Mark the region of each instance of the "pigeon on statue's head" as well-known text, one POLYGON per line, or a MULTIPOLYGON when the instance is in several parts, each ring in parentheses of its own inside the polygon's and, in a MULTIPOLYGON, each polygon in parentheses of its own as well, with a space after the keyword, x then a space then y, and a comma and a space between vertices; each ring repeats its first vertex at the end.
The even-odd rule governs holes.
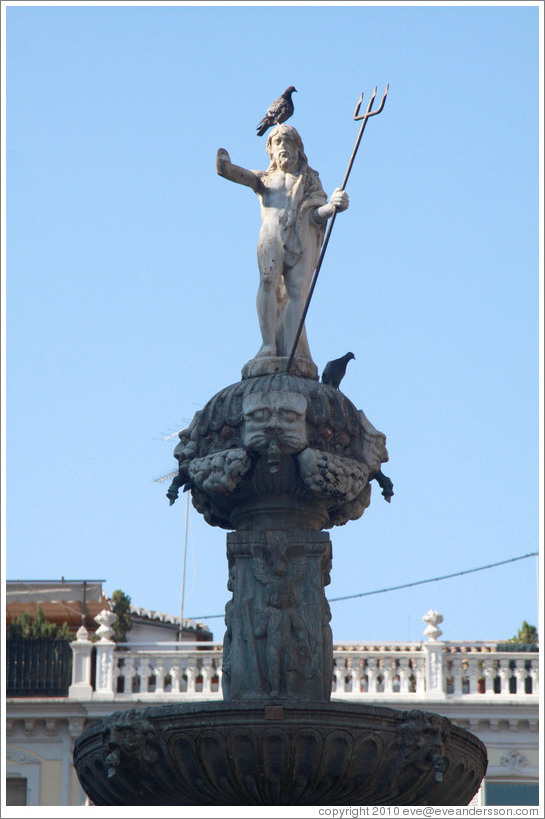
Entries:
POLYGON ((348 352, 342 357, 328 362, 325 367, 322 374, 322 383, 329 385, 338 389, 341 382, 345 374, 348 362, 356 357, 352 352, 348 352))
POLYGON ((293 86, 289 86, 280 97, 275 100, 270 106, 265 116, 257 126, 257 136, 263 136, 268 129, 275 125, 281 124, 294 114, 294 105, 291 96, 296 90, 293 86))

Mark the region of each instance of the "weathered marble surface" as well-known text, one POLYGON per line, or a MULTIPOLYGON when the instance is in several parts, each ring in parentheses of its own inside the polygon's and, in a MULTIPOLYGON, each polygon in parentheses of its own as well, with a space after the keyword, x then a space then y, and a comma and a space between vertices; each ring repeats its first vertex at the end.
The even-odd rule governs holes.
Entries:
MULTIPOLYGON (((345 210, 349 203, 347 192, 336 188, 328 202, 317 172, 309 166, 300 134, 291 126, 282 124, 273 128, 267 140, 266 147, 270 162, 266 171, 254 171, 232 164, 227 150, 220 148, 217 153, 216 166, 218 174, 232 181, 249 187, 257 194, 261 208, 262 227, 259 235, 257 252, 260 281, 256 300, 258 316, 263 342, 255 358, 247 366, 246 375, 256 375, 270 372, 267 362, 260 360, 272 357, 289 357, 303 312, 313 273, 317 264, 324 235, 324 226, 333 214, 345 210)), ((313 365, 304 327, 295 353, 300 360, 313 365)))
POLYGON ((173 502, 181 487, 191 491, 194 506, 210 524, 229 529, 284 529, 288 528, 321 530, 359 518, 370 503, 370 480, 380 473, 381 464, 388 460, 385 438, 341 391, 312 380, 282 373, 246 379, 222 390, 196 415, 188 428, 182 431, 174 454, 179 464, 179 471, 167 494, 173 502))
POLYGON ((434 805, 468 805, 486 772, 487 758, 485 746, 475 736, 433 713, 340 703, 264 702, 257 701, 240 703, 199 703, 147 708, 114 714, 88 728, 75 742, 74 763, 83 788, 96 805, 180 806, 185 805, 434 805))

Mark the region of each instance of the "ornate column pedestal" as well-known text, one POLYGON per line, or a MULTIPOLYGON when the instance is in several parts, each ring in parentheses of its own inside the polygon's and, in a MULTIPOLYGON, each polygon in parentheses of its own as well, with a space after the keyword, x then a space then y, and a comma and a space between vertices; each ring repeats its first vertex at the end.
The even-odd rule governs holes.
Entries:
POLYGON ((226 633, 224 641, 223 682, 224 699, 231 701, 266 699, 329 701, 331 693, 332 664, 332 635, 329 623, 331 616, 323 587, 330 582, 331 546, 329 535, 325 531, 291 530, 240 531, 227 534, 227 551, 229 567, 229 589, 234 593, 226 608, 226 633))

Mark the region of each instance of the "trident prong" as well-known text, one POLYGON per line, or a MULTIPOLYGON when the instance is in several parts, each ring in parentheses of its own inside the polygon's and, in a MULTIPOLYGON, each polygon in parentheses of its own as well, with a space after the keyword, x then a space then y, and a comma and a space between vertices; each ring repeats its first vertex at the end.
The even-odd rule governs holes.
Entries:
POLYGON ((363 100, 363 91, 358 101, 354 115, 354 120, 359 121, 380 113, 383 109, 390 85, 388 84, 383 95, 379 108, 373 112, 372 109, 377 90, 376 85, 371 97, 365 114, 358 116, 361 104, 363 100))
MULTIPOLYGON (((336 217, 336 211, 331 218, 323 241, 320 255, 309 290, 306 302, 287 364, 285 372, 289 373, 292 364, 302 331, 310 303, 325 254, 336 217)), ((366 124, 369 118, 382 112, 384 107, 389 88, 389 84, 387 84, 379 108, 374 111, 372 109, 377 90, 376 85, 370 99, 365 114, 359 116, 359 112, 363 99, 363 91, 361 94, 357 104, 353 119, 362 123, 360 129, 347 169, 345 176, 340 189, 345 189, 366 124)))

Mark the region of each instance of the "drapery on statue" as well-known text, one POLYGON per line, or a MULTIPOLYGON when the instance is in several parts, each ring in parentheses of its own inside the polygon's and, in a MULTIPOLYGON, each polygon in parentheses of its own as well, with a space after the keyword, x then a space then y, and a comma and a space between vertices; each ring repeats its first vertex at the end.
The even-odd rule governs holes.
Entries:
MULTIPOLYGON (((278 125, 271 132, 265 144, 271 163, 266 171, 252 171, 232 164, 227 150, 220 148, 217 153, 216 167, 218 174, 232 181, 252 188, 260 200, 262 224, 257 251, 260 280, 257 296, 257 310, 263 343, 255 358, 289 357, 303 312, 312 276, 318 261, 327 221, 334 213, 344 211, 349 205, 348 195, 341 189, 335 189, 328 203, 317 172, 309 166, 300 135, 291 125, 278 125)), ((303 328, 296 352, 297 357, 312 361, 305 330, 303 328)))

